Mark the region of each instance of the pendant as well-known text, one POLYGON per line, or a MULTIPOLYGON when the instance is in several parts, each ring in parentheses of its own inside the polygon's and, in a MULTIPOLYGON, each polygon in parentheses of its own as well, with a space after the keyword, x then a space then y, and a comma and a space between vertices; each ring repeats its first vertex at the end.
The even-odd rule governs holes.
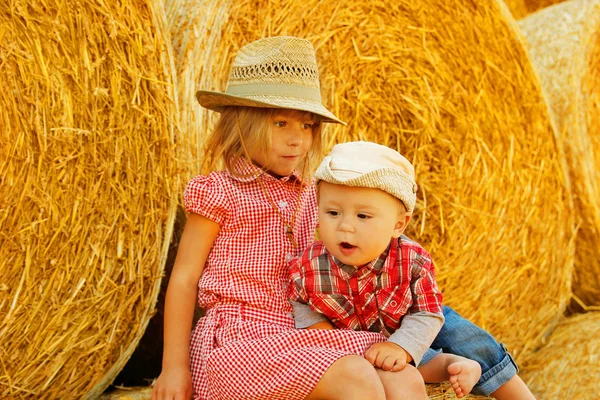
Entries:
POLYGON ((286 226, 286 233, 288 236, 294 248, 298 248, 298 245, 294 237, 293 231, 291 227, 290 226, 286 226))

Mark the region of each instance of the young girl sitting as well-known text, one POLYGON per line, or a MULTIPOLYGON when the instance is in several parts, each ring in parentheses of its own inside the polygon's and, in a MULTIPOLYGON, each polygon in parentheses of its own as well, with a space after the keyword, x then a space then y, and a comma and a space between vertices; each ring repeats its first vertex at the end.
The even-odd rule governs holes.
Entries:
POLYGON ((374 343, 386 341, 380 333, 337 330, 295 330, 291 304, 287 301, 288 261, 311 243, 317 220, 315 188, 305 176, 309 166, 309 157, 319 149, 322 122, 342 123, 321 104, 317 65, 313 48, 309 41, 291 37, 275 37, 260 40, 241 48, 234 62, 226 93, 199 91, 196 97, 202 106, 221 112, 221 117, 207 145, 207 156, 213 166, 222 164, 225 169, 191 179, 183 198, 189 215, 179 246, 166 297, 163 369, 154 387, 152 399, 242 399, 427 399, 423 380, 415 367, 408 366, 398 373, 375 368, 362 355, 374 343), (207 312, 190 335, 195 299, 207 312))

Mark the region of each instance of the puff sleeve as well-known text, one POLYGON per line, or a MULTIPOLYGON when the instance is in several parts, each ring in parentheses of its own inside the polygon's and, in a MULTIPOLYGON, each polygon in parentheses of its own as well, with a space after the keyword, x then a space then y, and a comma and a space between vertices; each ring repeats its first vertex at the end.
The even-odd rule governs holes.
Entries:
POLYGON ((223 182, 220 182, 219 176, 215 174, 211 174, 207 176, 203 175, 197 176, 191 179, 186 188, 184 194, 184 205, 187 212, 201 215, 215 222, 222 226, 228 216, 228 210, 230 210, 228 198, 223 182))

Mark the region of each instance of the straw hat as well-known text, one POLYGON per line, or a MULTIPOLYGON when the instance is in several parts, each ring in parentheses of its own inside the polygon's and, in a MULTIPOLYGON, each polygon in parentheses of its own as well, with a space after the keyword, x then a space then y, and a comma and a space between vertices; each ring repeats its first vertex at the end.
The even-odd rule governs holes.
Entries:
POLYGON ((348 186, 380 189, 401 200, 411 214, 415 206, 417 187, 414 177, 414 169, 410 162, 398 152, 386 146, 370 142, 359 141, 335 145, 329 155, 322 161, 315 174, 317 181, 323 180, 330 183, 348 186))
POLYGON ((264 38, 251 43, 240 49, 233 63, 225 93, 205 90, 201 90, 196 93, 197 99, 201 106, 219 112, 226 106, 240 106, 293 109, 311 112, 324 117, 324 121, 346 124, 325 108, 322 104, 318 69, 314 48, 308 40, 286 36, 264 38))

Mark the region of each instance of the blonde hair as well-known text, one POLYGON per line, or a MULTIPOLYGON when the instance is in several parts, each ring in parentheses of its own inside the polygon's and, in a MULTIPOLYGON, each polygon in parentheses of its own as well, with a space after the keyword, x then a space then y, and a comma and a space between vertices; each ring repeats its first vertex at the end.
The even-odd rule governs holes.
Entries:
MULTIPOLYGON (((233 167, 237 160, 244 158, 251 162, 250 155, 260 152, 266 155, 270 151, 271 141, 271 119, 275 113, 281 110, 276 108, 264 108, 229 106, 224 108, 214 130, 205 143, 205 156, 202 166, 202 172, 206 173, 217 170, 226 169, 233 174, 237 174, 233 167)), ((322 116, 307 112, 315 122, 313 126, 313 141, 304 163, 298 166, 303 176, 310 175, 321 152, 322 144, 322 116)))

